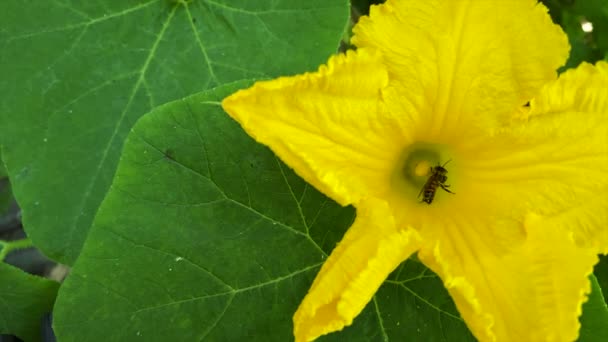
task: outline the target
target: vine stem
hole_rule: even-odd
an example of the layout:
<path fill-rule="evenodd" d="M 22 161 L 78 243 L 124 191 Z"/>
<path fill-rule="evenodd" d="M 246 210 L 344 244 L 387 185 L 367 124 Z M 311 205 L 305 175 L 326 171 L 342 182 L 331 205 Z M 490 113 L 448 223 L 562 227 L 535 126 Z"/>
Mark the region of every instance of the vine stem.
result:
<path fill-rule="evenodd" d="M 5 258 L 11 251 L 16 250 L 28 248 L 34 246 L 29 238 L 13 241 L 6 241 L 0 240 L 0 261 L 4 261 Z"/>

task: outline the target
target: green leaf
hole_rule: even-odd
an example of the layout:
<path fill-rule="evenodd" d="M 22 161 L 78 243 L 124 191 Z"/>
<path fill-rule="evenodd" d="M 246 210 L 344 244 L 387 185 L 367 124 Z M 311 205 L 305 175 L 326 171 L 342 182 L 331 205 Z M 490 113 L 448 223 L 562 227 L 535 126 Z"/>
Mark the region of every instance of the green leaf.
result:
<path fill-rule="evenodd" d="M 0 179 L 6 178 L 8 174 L 5 166 L 3 160 L 2 162 L 2 157 L 0 153 Z"/>
<path fill-rule="evenodd" d="M 604 10 L 601 12 L 597 12 L 593 15 L 589 15 L 588 18 L 593 24 L 593 41 L 598 51 L 597 54 L 597 60 L 600 60 L 608 51 L 608 5 L 604 1 Z"/>
<path fill-rule="evenodd" d="M 604 0 L 583 0 L 571 1 L 549 0 L 541 0 L 549 9 L 551 15 L 555 22 L 559 24 L 567 34 L 570 42 L 571 48 L 570 56 L 566 64 L 562 70 L 575 67 L 584 61 L 591 63 L 601 60 L 608 51 L 608 3 Z M 592 32 L 584 32 L 581 25 L 587 21 L 591 22 L 593 26 Z"/>
<path fill-rule="evenodd" d="M 60 341 L 129 341 L 139 339 L 150 341 L 288 341 L 292 339 L 292 316 L 323 262 L 353 221 L 354 209 L 341 207 L 306 184 L 268 150 L 251 139 L 222 111 L 219 100 L 248 83 L 240 83 L 223 87 L 162 106 L 139 120 L 128 137 L 115 179 L 96 217 L 93 227 L 73 270 L 61 289 L 55 309 L 55 328 Z M 340 333 L 327 336 L 328 340 L 366 341 L 383 339 L 417 341 L 445 340 L 446 335 L 459 341 L 473 341 L 441 282 L 417 261 L 409 260 L 399 267 L 351 327 Z"/>
<path fill-rule="evenodd" d="M 12 203 L 13 203 L 13 197 L 10 184 L 6 178 L 2 179 L 0 177 L 0 225 L 5 224 L 6 219 L 5 218 L 6 214 L 8 213 Z"/>
<path fill-rule="evenodd" d="M 608 256 L 604 255 L 600 255 L 598 264 L 596 264 L 594 270 L 594 274 L 598 283 L 599 287 L 601 288 L 604 299 L 608 299 Z"/>
<path fill-rule="evenodd" d="M 7 173 L 2 160 L 2 156 L 0 154 L 0 225 L 4 224 L 5 219 L 4 217 L 8 211 L 12 202 L 13 202 L 13 197 L 10 184 L 7 178 Z"/>
<path fill-rule="evenodd" d="M 15 335 L 27 342 L 40 340 L 41 332 L 40 327 L 40 323 L 44 314 L 51 311 L 55 298 L 59 284 L 49 280 L 28 274 L 10 265 L 0 262 L 0 334 L 8 334 Z"/>
<path fill-rule="evenodd" d="M 592 275 L 590 279 L 592 287 L 592 291 L 587 302 L 583 306 L 583 313 L 580 319 L 581 323 L 581 328 L 578 342 L 601 342 L 608 341 L 608 307 L 606 304 L 596 277 Z"/>
<path fill-rule="evenodd" d="M 28 234 L 47 256 L 71 265 L 78 254 L 97 209 L 109 187 L 126 135 L 139 117 L 156 106 L 223 83 L 245 78 L 262 78 L 314 69 L 336 50 L 348 20 L 348 0 L 314 0 L 304 1 L 282 0 L 213 0 L 173 1 L 165 0 L 41 1 L 3 0 L 0 5 L 0 66 L 2 101 L 0 101 L 0 142 L 17 199 L 23 210 L 23 220 Z"/>
<path fill-rule="evenodd" d="M 361 15 L 365 15 L 369 14 L 369 10 L 370 6 L 386 2 L 383 0 L 351 0 L 351 5 L 353 9 L 356 13 Z"/>
<path fill-rule="evenodd" d="M 587 61 L 593 63 L 602 57 L 600 56 L 596 48 L 591 40 L 592 36 L 584 32 L 581 27 L 581 16 L 570 11 L 564 11 L 562 15 L 562 20 L 561 25 L 568 36 L 571 47 L 570 55 L 566 64 L 562 69 L 573 68 L 577 66 L 582 62 Z"/>

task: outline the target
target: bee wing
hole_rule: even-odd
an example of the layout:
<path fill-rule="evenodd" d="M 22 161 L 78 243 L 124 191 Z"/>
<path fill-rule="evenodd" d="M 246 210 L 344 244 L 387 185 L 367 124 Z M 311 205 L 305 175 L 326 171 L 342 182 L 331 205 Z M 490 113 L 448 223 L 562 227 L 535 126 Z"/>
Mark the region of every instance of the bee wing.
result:
<path fill-rule="evenodd" d="M 422 195 L 432 181 L 433 178 L 432 174 L 427 180 L 424 185 L 421 189 L 417 197 L 418 198 Z"/>

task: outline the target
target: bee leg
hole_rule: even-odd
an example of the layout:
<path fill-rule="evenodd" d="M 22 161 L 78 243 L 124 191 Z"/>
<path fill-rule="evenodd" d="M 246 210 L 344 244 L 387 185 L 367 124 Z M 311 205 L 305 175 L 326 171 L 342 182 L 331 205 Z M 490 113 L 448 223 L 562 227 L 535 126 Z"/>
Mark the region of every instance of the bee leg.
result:
<path fill-rule="evenodd" d="M 440 187 L 445 191 L 452 194 L 456 194 L 455 193 L 449 190 L 448 187 L 450 187 L 450 185 L 444 184 L 440 184 Z"/>

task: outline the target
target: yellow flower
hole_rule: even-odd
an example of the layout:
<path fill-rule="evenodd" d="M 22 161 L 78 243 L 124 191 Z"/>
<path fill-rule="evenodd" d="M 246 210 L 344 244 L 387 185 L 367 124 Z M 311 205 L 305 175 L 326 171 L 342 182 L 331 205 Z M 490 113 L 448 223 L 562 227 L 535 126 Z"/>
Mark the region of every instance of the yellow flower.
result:
<path fill-rule="evenodd" d="M 420 260 L 440 276 L 472 333 L 481 341 L 573 341 L 578 337 L 580 308 L 591 288 L 587 278 L 597 260 L 597 253 L 608 253 L 608 64 L 582 65 L 557 77 L 556 69 L 566 61 L 569 48 L 566 36 L 550 19 L 545 8 L 535 0 L 484 1 L 446 0 L 391 0 L 372 8 L 369 17 L 363 17 L 355 28 L 353 42 L 359 49 L 333 57 L 316 72 L 258 83 L 223 100 L 224 109 L 258 142 L 267 145 L 305 180 L 341 204 L 356 206 L 357 219 L 323 266 L 293 318 L 296 341 L 308 341 L 351 324 L 391 271 L 416 251 Z M 447 179 L 436 175 L 439 165 L 444 165 Z"/>

